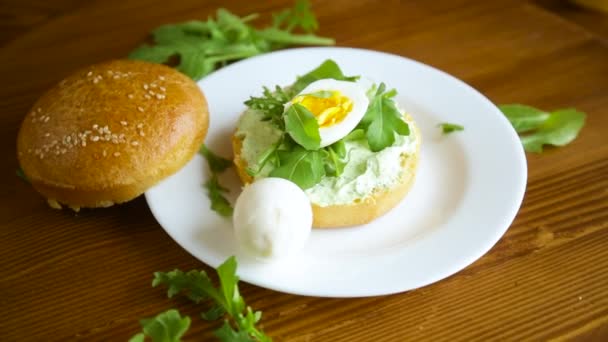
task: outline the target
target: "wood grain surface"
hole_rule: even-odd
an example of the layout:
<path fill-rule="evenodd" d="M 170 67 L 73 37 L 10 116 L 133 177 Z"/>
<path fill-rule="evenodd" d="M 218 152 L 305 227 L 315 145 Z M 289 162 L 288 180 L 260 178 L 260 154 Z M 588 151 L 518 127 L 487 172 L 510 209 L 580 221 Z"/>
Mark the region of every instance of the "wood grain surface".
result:
<path fill-rule="evenodd" d="M 524 203 L 513 225 L 488 254 L 454 276 L 420 289 L 396 295 L 357 299 L 329 299 L 288 295 L 241 283 L 242 291 L 251 306 L 264 312 L 262 328 L 277 341 L 546 340 L 608 340 L 608 38 L 604 30 L 606 17 L 598 14 L 586 16 L 597 23 L 581 24 L 581 11 L 561 1 L 516 1 L 512 0 L 364 1 L 313 1 L 321 26 L 320 34 L 336 38 L 337 45 L 381 50 L 413 58 L 447 71 L 478 89 L 496 103 L 520 102 L 548 109 L 572 107 L 588 112 L 588 120 L 579 138 L 570 145 L 540 154 L 528 154 L 529 180 Z M 242 15 L 257 11 L 264 15 L 291 4 L 287 1 L 257 1 L 66 0 L 46 1 L 0 0 L 0 120 L 0 147 L 6 164 L 0 171 L 0 341 L 126 340 L 139 329 L 138 321 L 175 305 L 194 318 L 188 340 L 209 340 L 216 325 L 196 318 L 198 309 L 182 300 L 168 301 L 163 290 L 150 287 L 153 271 L 174 269 L 208 268 L 180 248 L 154 220 L 143 198 L 110 209 L 73 212 L 52 210 L 34 190 L 15 176 L 16 163 L 15 149 L 16 133 L 23 117 L 40 93 L 79 66 L 123 56 L 145 39 L 148 32 L 160 24 L 210 16 L 220 5 Z"/>

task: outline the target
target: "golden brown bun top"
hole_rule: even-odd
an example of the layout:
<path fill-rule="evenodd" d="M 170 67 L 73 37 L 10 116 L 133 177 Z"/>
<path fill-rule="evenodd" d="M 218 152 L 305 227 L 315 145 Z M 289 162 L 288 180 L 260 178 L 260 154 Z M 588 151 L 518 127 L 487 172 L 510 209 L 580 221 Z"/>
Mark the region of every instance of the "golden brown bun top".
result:
<path fill-rule="evenodd" d="M 57 188 L 95 190 L 142 182 L 151 178 L 163 176 L 155 169 L 161 165 L 166 165 L 172 154 L 185 141 L 202 140 L 208 128 L 208 116 L 206 100 L 196 83 L 186 76 L 167 66 L 132 60 L 115 60 L 84 68 L 72 74 L 43 95 L 26 116 L 18 135 L 18 158 L 26 176 L 34 183 L 43 183 Z"/>

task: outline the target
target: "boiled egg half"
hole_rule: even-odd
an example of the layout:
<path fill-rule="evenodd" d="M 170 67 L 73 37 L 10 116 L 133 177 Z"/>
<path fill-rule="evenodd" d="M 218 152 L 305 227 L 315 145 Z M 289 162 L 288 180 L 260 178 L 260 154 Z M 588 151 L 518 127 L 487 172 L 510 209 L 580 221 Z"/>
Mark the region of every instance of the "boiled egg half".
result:
<path fill-rule="evenodd" d="M 364 116 L 369 104 L 364 87 L 360 83 L 345 81 L 340 81 L 332 79 L 323 79 L 311 83 L 290 101 L 289 105 L 297 103 L 307 108 L 315 117 L 318 123 L 320 136 L 321 140 L 320 147 L 324 147 L 330 145 L 343 138 L 355 128 Z"/>

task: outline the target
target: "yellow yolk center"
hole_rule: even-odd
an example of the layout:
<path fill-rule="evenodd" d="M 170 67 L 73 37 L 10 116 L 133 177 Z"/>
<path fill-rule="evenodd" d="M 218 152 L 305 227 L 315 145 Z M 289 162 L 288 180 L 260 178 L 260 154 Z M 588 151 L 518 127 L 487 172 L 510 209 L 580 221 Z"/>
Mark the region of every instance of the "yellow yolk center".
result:
<path fill-rule="evenodd" d="M 348 97 L 344 96 L 338 91 L 322 91 L 311 94 L 306 94 L 295 97 L 292 102 L 300 104 L 305 107 L 315 116 L 320 127 L 328 127 L 333 125 L 342 121 L 353 108 L 353 102 Z"/>

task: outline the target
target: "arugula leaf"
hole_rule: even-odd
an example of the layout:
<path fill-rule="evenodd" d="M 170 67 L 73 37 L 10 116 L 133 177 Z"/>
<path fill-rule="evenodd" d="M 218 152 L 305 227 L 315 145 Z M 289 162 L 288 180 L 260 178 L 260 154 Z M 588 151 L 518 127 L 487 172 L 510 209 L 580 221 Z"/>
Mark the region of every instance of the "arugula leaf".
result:
<path fill-rule="evenodd" d="M 220 173 L 224 171 L 232 165 L 232 161 L 217 155 L 210 150 L 203 144 L 199 149 L 199 153 L 205 157 L 212 172 L 216 173 Z"/>
<path fill-rule="evenodd" d="M 205 182 L 204 186 L 207 190 L 209 198 L 211 202 L 211 209 L 215 211 L 222 216 L 229 217 L 232 215 L 233 209 L 231 205 L 223 194 L 229 192 L 229 190 L 219 184 L 218 175 L 219 173 L 223 172 L 232 165 L 232 161 L 228 159 L 219 156 L 211 151 L 203 143 L 198 152 L 205 157 L 211 172 L 211 178 Z"/>
<path fill-rule="evenodd" d="M 226 314 L 229 319 L 225 321 L 223 326 L 215 331 L 215 335 L 223 341 L 255 341 L 268 342 L 272 340 L 255 326 L 261 318 L 261 312 L 254 312 L 245 302 L 239 291 L 238 285 L 239 279 L 236 274 L 237 266 L 236 258 L 232 256 L 217 268 L 220 284 L 218 288 L 214 287 L 210 279 L 204 271 L 193 270 L 186 273 L 176 270 L 165 273 L 157 271 L 154 275 L 153 286 L 164 285 L 168 287 L 167 293 L 170 298 L 181 292 L 196 303 L 206 299 L 211 301 L 215 304 L 209 309 L 201 314 L 202 319 L 211 320 L 220 318 Z"/>
<path fill-rule="evenodd" d="M 463 131 L 464 129 L 465 128 L 461 125 L 452 123 L 441 123 L 436 126 L 441 127 L 443 135 L 458 131 Z"/>
<path fill-rule="evenodd" d="M 402 135 L 409 135 L 409 125 L 403 120 L 402 115 L 396 107 L 394 102 L 391 98 L 397 93 L 392 90 L 385 93 L 385 85 L 381 83 L 376 92 L 359 126 L 365 129 L 368 142 L 371 151 L 376 152 L 380 151 L 385 148 L 391 146 L 395 140 L 395 133 Z"/>
<path fill-rule="evenodd" d="M 518 104 L 499 105 L 499 108 L 511 123 L 517 132 L 520 133 L 520 139 L 526 151 L 540 153 L 543 149 L 543 145 L 563 146 L 573 141 L 578 135 L 585 123 L 586 118 L 586 114 L 571 108 L 561 109 L 548 113 L 539 109 L 530 106 Z"/>
<path fill-rule="evenodd" d="M 284 116 L 286 132 L 290 135 L 293 140 L 308 150 L 315 150 L 319 149 L 321 140 L 320 136 L 318 123 L 315 117 L 307 108 L 300 104 L 296 103 L 289 107 Z"/>
<path fill-rule="evenodd" d="M 311 83 L 318 80 L 331 78 L 331 79 L 347 81 L 356 81 L 360 76 L 345 76 L 342 72 L 338 65 L 332 59 L 326 60 L 318 67 L 304 75 L 300 76 L 295 83 L 291 86 L 291 91 L 296 94 L 302 91 L 307 86 Z"/>
<path fill-rule="evenodd" d="M 255 340 L 245 331 L 238 330 L 234 330 L 230 324 L 226 320 L 223 325 L 218 329 L 214 331 L 214 335 L 219 339 L 224 342 L 254 342 Z"/>
<path fill-rule="evenodd" d="M 297 146 L 294 150 L 281 155 L 281 165 L 275 169 L 270 174 L 271 177 L 278 177 L 290 180 L 305 190 L 319 183 L 322 178 L 325 174 L 325 170 L 321 152 L 305 150 L 304 148 Z"/>
<path fill-rule="evenodd" d="M 530 106 L 519 104 L 508 104 L 506 105 L 500 105 L 499 108 L 511 123 L 517 132 L 520 133 L 539 128 L 545 121 L 549 118 L 550 114 L 539 109 Z"/>
<path fill-rule="evenodd" d="M 271 92 L 268 88 L 264 87 L 263 96 L 261 97 L 250 97 L 250 100 L 245 101 L 245 105 L 252 109 L 262 112 L 266 120 L 271 120 L 278 128 L 282 129 L 284 124 L 282 118 L 284 111 L 284 105 L 289 101 L 293 94 L 287 92 L 277 85 L 274 92 Z"/>
<path fill-rule="evenodd" d="M 19 178 L 27 183 L 30 183 L 29 179 L 28 179 L 23 170 L 21 167 L 18 167 L 16 170 L 16 174 Z"/>
<path fill-rule="evenodd" d="M 216 18 L 210 18 L 205 21 L 188 21 L 180 23 L 160 26 L 152 32 L 154 45 L 143 44 L 129 54 L 129 58 L 144 60 L 156 63 L 167 63 L 175 57 L 179 57 L 179 61 L 176 66 L 178 70 L 196 80 L 200 79 L 228 62 L 253 56 L 291 45 L 333 45 L 335 40 L 316 36 L 309 33 L 319 27 L 307 1 L 298 1 L 293 8 L 275 14 L 274 25 L 260 31 L 247 23 L 258 17 L 254 14 L 241 18 L 224 9 L 217 9 Z M 298 27 L 309 34 L 295 34 L 291 31 Z"/>
<path fill-rule="evenodd" d="M 226 188 L 222 187 L 219 183 L 217 176 L 214 173 L 212 176 L 204 185 L 208 192 L 209 197 L 211 202 L 211 209 L 215 211 L 222 216 L 226 217 L 230 217 L 233 213 L 233 209 L 228 200 L 224 197 L 223 193 L 227 193 L 229 190 Z"/>
<path fill-rule="evenodd" d="M 549 117 L 534 131 L 520 137 L 523 145 L 526 151 L 541 153 L 544 145 L 563 146 L 568 144 L 574 140 L 584 125 L 586 117 L 585 113 L 572 109 L 562 109 L 550 113 Z"/>
<path fill-rule="evenodd" d="M 134 335 L 128 342 L 143 342 L 146 336 L 150 337 L 153 342 L 179 342 L 190 326 L 190 318 L 186 316 L 182 318 L 177 310 L 173 309 L 169 309 L 153 318 L 147 319 L 142 319 L 140 323 L 144 332 Z"/>
<path fill-rule="evenodd" d="M 181 293 L 186 295 L 191 300 L 196 303 L 197 303 L 210 297 L 215 300 L 220 300 L 220 294 L 215 289 L 211 281 L 206 272 L 202 271 L 193 270 L 186 273 L 177 269 L 169 272 L 155 272 L 152 286 L 164 285 L 168 287 L 167 294 L 170 299 L 177 294 Z"/>
<path fill-rule="evenodd" d="M 220 305 L 215 305 L 210 309 L 205 312 L 201 313 L 201 318 L 208 321 L 213 321 L 223 317 L 226 312 L 224 308 Z"/>
<path fill-rule="evenodd" d="M 302 28 L 305 32 L 312 32 L 318 30 L 318 23 L 310 7 L 309 1 L 297 0 L 293 8 L 291 9 L 286 9 L 278 13 L 273 14 L 273 27 L 278 28 L 283 28 L 289 32 L 298 27 Z"/>
<path fill-rule="evenodd" d="M 361 140 L 366 138 L 366 133 L 364 129 L 360 128 L 356 128 L 347 135 L 343 140 L 344 141 L 350 141 Z"/>

